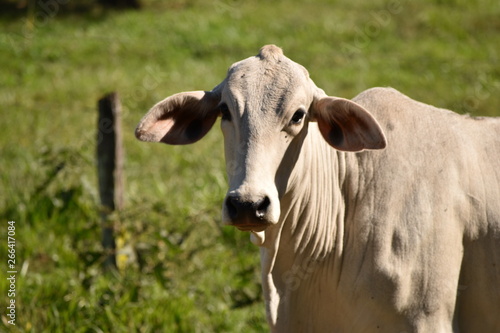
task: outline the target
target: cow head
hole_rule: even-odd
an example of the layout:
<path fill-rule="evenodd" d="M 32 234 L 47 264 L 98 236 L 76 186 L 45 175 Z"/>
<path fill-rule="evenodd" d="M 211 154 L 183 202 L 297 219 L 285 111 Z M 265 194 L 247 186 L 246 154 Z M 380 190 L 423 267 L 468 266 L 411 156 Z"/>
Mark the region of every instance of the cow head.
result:
<path fill-rule="evenodd" d="M 220 115 L 222 131 L 224 135 L 226 164 L 229 184 L 229 189 L 223 204 L 222 215 L 223 222 L 235 226 L 244 231 L 261 232 L 271 225 L 278 223 L 280 216 L 280 200 L 286 191 L 287 181 L 297 159 L 303 142 L 308 133 L 308 123 L 315 120 L 323 137 L 334 148 L 344 151 L 360 151 L 366 149 L 380 149 L 385 147 L 385 137 L 376 121 L 363 107 L 349 100 L 328 96 L 314 84 L 305 68 L 285 57 L 279 47 L 269 45 L 262 48 L 258 55 L 239 62 L 231 66 L 224 81 L 211 91 L 184 92 L 169 97 L 155 105 L 143 118 L 136 129 L 136 137 L 143 141 L 163 142 L 169 144 L 189 144 L 201 139 L 209 130 Z"/>

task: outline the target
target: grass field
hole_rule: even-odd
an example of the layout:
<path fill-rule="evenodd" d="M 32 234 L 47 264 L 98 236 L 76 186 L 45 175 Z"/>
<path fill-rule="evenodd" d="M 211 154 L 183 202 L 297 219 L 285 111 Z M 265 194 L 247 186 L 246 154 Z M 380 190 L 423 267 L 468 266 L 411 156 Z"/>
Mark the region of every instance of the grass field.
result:
<path fill-rule="evenodd" d="M 262 44 L 274 43 L 282 47 L 287 55 L 307 68 L 316 84 L 332 95 L 350 98 L 370 86 L 391 86 L 421 101 L 471 115 L 500 116 L 500 2 L 496 0 L 467 0 L 263 1 L 145 0 L 141 11 L 105 11 L 88 1 L 43 1 L 22 11 L 0 14 L 0 159 L 0 253 L 1 331 L 22 332 L 266 332 L 265 312 L 260 289 L 258 249 L 249 242 L 248 235 L 219 224 L 220 208 L 226 189 L 221 137 L 217 128 L 195 145 L 179 147 L 141 143 L 134 139 L 133 131 L 141 116 L 156 102 L 175 92 L 212 88 L 223 79 L 228 65 L 257 53 Z M 95 153 L 97 100 L 108 91 L 119 91 L 123 105 L 126 188 L 125 209 L 113 216 L 122 251 L 119 274 L 102 273 Z M 7 221 L 16 221 L 16 326 L 9 325 L 6 308 L 8 299 L 7 260 Z"/>

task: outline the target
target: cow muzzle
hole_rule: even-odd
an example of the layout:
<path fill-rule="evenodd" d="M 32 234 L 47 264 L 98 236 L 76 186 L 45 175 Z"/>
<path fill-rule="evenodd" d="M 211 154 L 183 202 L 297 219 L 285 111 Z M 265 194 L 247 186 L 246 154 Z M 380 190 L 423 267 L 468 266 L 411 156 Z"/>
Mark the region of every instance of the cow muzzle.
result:
<path fill-rule="evenodd" d="M 270 196 L 264 195 L 252 199 L 235 193 L 229 193 L 226 197 L 223 208 L 223 222 L 236 227 L 240 230 L 245 231 L 252 231 L 256 232 L 263 231 L 268 227 L 276 223 L 279 216 L 279 211 L 278 214 L 278 218 L 274 207 L 274 201 Z"/>

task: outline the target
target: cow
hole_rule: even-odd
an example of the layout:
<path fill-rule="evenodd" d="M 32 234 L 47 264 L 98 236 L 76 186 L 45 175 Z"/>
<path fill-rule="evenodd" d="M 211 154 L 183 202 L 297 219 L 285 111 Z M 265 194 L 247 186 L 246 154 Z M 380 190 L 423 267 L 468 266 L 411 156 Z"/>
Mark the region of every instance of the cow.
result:
<path fill-rule="evenodd" d="M 222 222 L 250 233 L 251 241 L 260 247 L 262 282 L 267 318 L 272 332 L 498 332 L 500 328 L 500 122 L 499 118 L 473 117 L 438 108 L 413 100 L 392 88 L 372 88 L 361 93 L 352 100 L 329 96 L 313 82 L 305 68 L 286 57 L 278 46 L 266 45 L 257 55 L 235 63 L 230 67 L 224 80 L 211 91 L 194 91 L 175 94 L 158 103 L 142 118 L 135 133 L 138 140 L 178 145 L 196 142 L 208 132 L 220 116 L 223 135 L 229 188 L 222 205 Z"/>

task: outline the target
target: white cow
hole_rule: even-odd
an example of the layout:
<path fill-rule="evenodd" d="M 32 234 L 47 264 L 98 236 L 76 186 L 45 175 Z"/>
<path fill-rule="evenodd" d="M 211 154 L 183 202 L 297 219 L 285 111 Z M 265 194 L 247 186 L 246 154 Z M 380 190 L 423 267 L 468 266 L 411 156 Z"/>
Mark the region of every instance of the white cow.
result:
<path fill-rule="evenodd" d="M 262 48 L 257 56 L 246 59 L 231 66 L 224 81 L 211 91 L 185 92 L 171 96 L 155 105 L 141 121 L 136 130 L 139 140 L 179 144 L 187 144 L 202 139 L 220 115 L 225 145 L 229 190 L 223 204 L 223 222 L 251 233 L 251 240 L 261 248 L 262 278 L 268 319 L 272 332 L 500 332 L 500 120 L 493 118 L 472 118 L 417 102 L 391 88 L 376 88 L 365 91 L 351 101 L 328 96 L 314 84 L 305 68 L 285 57 L 280 48 L 270 45 Z"/>

